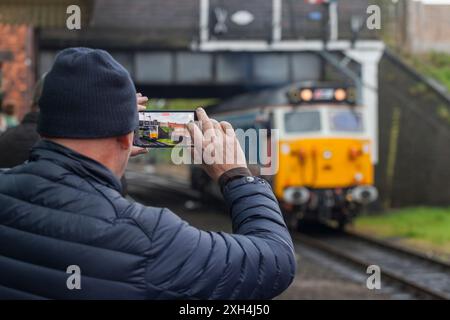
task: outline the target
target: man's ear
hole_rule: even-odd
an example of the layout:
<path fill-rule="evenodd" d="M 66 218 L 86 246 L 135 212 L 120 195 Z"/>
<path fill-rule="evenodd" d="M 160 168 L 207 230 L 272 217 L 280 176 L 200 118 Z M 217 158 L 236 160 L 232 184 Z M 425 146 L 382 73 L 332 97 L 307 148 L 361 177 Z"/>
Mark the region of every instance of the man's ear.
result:
<path fill-rule="evenodd" d="M 131 149 L 133 142 L 133 132 L 131 132 L 131 133 L 117 137 L 116 140 L 119 144 L 122 150 L 127 150 Z"/>

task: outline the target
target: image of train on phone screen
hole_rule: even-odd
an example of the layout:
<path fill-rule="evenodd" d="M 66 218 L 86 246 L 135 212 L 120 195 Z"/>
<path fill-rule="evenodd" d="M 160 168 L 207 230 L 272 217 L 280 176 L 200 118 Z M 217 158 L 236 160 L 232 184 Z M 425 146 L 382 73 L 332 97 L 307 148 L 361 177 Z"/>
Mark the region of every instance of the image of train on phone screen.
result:
<path fill-rule="evenodd" d="M 170 148 L 189 140 L 185 139 L 190 136 L 187 127 L 188 123 L 196 120 L 196 116 L 194 111 L 171 111 L 143 111 L 139 112 L 139 125 L 135 132 L 134 145 L 147 148 Z"/>
<path fill-rule="evenodd" d="M 315 82 L 308 82 L 241 95 L 207 108 L 207 114 L 219 121 L 229 121 L 235 129 L 278 129 L 278 171 L 273 175 L 263 177 L 270 182 L 277 198 L 291 224 L 306 220 L 337 223 L 340 228 L 349 222 L 366 206 L 377 199 L 378 193 L 374 186 L 373 139 L 368 128 L 370 119 L 365 106 L 355 104 L 355 88 L 340 84 L 327 84 Z M 214 189 L 211 182 L 199 167 L 193 167 L 191 173 L 192 187 L 206 193 Z M 254 174 L 259 175 L 258 166 L 249 166 Z M 265 148 L 269 150 L 270 140 Z"/>

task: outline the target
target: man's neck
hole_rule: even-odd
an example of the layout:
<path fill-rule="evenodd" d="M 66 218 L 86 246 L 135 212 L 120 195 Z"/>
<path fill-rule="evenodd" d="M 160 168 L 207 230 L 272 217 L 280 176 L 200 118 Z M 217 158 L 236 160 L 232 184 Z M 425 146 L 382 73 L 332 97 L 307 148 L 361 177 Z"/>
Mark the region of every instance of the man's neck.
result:
<path fill-rule="evenodd" d="M 108 139 L 75 139 L 53 138 L 46 138 L 46 139 L 64 146 L 79 153 L 100 163 L 110 170 L 117 178 L 121 179 L 121 170 L 118 165 L 118 162 L 115 156 L 114 148 L 112 144 L 108 143 Z"/>

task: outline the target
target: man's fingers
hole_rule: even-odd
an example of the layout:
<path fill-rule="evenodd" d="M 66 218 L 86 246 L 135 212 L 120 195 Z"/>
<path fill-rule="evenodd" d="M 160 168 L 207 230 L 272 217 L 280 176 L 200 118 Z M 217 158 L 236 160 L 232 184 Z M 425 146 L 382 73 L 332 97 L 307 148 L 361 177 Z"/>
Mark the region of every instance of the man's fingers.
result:
<path fill-rule="evenodd" d="M 203 135 L 200 129 L 194 122 L 191 122 L 187 124 L 187 128 L 192 139 L 195 141 L 195 139 L 203 139 Z"/>
<path fill-rule="evenodd" d="M 213 119 L 211 119 L 211 121 L 213 124 L 213 125 L 215 132 L 216 136 L 221 136 L 223 135 L 223 131 L 221 126 L 219 122 L 217 120 Z"/>
<path fill-rule="evenodd" d="M 205 133 L 209 130 L 214 130 L 214 127 L 210 119 L 203 108 L 198 108 L 196 111 L 198 119 L 201 122 L 202 128 L 203 133 Z"/>
<path fill-rule="evenodd" d="M 235 132 L 232 126 L 229 122 L 223 121 L 222 122 L 221 120 L 220 125 L 222 129 L 226 134 L 230 136 L 235 135 Z"/>
<path fill-rule="evenodd" d="M 201 162 L 202 156 L 203 138 L 203 134 L 199 127 L 193 122 L 191 122 L 187 124 L 187 128 L 191 137 L 191 139 L 193 142 L 193 146 L 191 149 L 191 154 L 193 158 L 195 163 Z"/>
<path fill-rule="evenodd" d="M 142 97 L 137 97 L 137 103 L 140 104 L 144 104 L 149 101 L 148 97 L 144 96 L 140 96 Z"/>
<path fill-rule="evenodd" d="M 135 156 L 142 154 L 144 154 L 148 153 L 148 149 L 139 147 L 133 146 L 131 150 L 131 155 L 132 157 Z"/>
<path fill-rule="evenodd" d="M 149 100 L 148 97 L 144 96 L 140 93 L 136 93 L 137 103 L 137 105 L 138 111 L 142 111 L 146 110 L 146 105 L 145 105 L 148 101 Z"/>

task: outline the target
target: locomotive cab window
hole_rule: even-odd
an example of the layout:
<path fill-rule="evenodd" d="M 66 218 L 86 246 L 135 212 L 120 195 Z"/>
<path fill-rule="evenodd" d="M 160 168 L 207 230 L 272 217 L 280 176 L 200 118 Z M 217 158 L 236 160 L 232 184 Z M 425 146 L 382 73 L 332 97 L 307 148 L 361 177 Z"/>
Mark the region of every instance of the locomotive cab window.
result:
<path fill-rule="evenodd" d="M 336 132 L 363 132 L 364 130 L 362 113 L 358 111 L 348 110 L 334 110 L 329 112 L 329 116 L 330 130 Z"/>
<path fill-rule="evenodd" d="M 316 132 L 321 130 L 321 116 L 320 111 L 295 111 L 291 112 L 284 113 L 285 131 L 288 133 L 297 133 Z"/>

